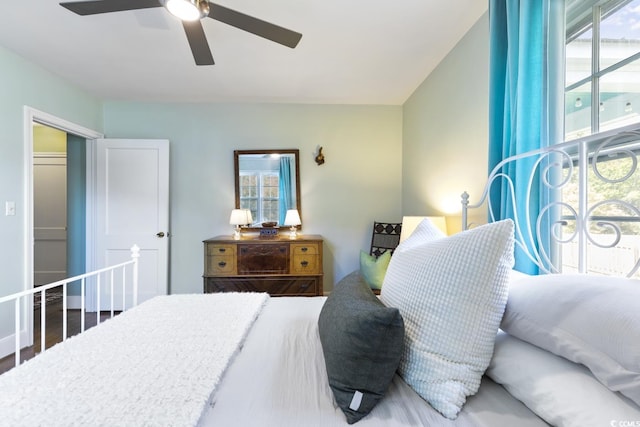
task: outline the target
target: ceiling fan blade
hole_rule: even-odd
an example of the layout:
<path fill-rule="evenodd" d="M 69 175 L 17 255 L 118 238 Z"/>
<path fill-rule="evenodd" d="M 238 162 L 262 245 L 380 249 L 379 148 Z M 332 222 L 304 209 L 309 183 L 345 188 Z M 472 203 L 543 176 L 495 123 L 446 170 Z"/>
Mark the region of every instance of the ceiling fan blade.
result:
<path fill-rule="evenodd" d="M 60 5 L 77 14 L 82 16 L 89 15 L 113 12 L 141 9 L 159 7 L 163 7 L 158 0 L 99 0 L 97 1 L 89 1 L 67 2 L 60 3 Z"/>
<path fill-rule="evenodd" d="M 210 8 L 209 17 L 237 28 L 251 33 L 291 48 L 295 48 L 303 35 L 287 29 L 233 10 L 217 4 L 209 2 Z"/>
<path fill-rule="evenodd" d="M 201 21 L 197 20 L 198 21 L 183 21 L 183 26 L 192 52 L 196 65 L 214 65 L 214 61 L 202 26 Z"/>

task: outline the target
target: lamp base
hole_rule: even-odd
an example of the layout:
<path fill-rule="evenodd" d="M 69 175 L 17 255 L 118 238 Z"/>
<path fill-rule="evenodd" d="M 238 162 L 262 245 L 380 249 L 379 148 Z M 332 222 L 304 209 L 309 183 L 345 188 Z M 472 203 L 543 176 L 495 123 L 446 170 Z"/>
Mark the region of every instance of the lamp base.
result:
<path fill-rule="evenodd" d="M 289 233 L 289 237 L 290 239 L 294 239 L 297 238 L 297 229 L 295 226 L 291 226 L 290 229 Z"/>
<path fill-rule="evenodd" d="M 241 230 L 239 226 L 236 226 L 234 229 L 233 237 L 235 240 L 239 240 L 241 237 Z"/>

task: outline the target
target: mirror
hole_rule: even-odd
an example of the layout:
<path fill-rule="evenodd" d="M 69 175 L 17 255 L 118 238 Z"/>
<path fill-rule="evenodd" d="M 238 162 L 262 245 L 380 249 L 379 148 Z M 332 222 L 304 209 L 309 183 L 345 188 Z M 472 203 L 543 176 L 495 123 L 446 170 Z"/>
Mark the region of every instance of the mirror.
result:
<path fill-rule="evenodd" d="M 235 209 L 250 209 L 254 221 L 247 229 L 257 229 L 262 228 L 262 223 L 276 222 L 278 227 L 283 228 L 285 214 L 288 209 L 297 209 L 301 217 L 299 170 L 299 149 L 286 149 L 282 150 L 234 150 L 235 189 Z"/>

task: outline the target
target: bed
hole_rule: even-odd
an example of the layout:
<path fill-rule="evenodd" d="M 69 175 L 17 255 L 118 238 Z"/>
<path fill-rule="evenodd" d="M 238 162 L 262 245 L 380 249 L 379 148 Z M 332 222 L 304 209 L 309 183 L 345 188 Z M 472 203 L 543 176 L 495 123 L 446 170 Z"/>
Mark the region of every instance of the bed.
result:
<path fill-rule="evenodd" d="M 551 221 L 549 236 L 544 234 L 544 219 L 527 215 L 477 226 L 448 238 L 427 219 L 397 248 L 387 268 L 380 296 L 374 295 L 358 270 L 341 279 L 328 297 L 270 297 L 265 294 L 242 293 L 157 296 L 49 350 L 0 376 L 0 424 L 12 425 L 339 426 L 354 424 L 365 426 L 605 426 L 624 427 L 640 425 L 640 287 L 636 278 L 602 276 L 589 270 L 590 259 L 602 260 L 601 250 L 615 250 L 626 239 L 616 222 L 635 222 L 640 216 L 636 207 L 623 199 L 610 202 L 626 209 L 607 216 L 582 199 L 589 189 L 577 189 L 579 209 L 556 197 L 565 185 L 575 185 L 570 175 L 582 175 L 602 158 L 611 159 L 618 151 L 629 157 L 636 134 L 623 133 L 598 144 L 585 140 L 520 155 L 499 166 L 489 178 L 505 182 L 508 193 L 518 193 L 502 172 L 512 160 L 533 166 L 530 177 L 542 175 L 553 198 L 538 211 Z M 514 271 L 514 248 L 525 252 L 544 275 L 530 275 Z M 491 198 L 491 183 L 476 205 L 463 198 L 465 227 L 469 208 L 487 209 L 486 199 Z M 561 251 L 570 243 L 578 253 L 575 265 L 561 267 L 572 255 Z M 604 245 L 587 224 L 593 220 L 606 231 Z M 634 256 L 625 275 L 637 275 L 639 257 Z M 572 274 L 556 274 L 571 267 Z"/>

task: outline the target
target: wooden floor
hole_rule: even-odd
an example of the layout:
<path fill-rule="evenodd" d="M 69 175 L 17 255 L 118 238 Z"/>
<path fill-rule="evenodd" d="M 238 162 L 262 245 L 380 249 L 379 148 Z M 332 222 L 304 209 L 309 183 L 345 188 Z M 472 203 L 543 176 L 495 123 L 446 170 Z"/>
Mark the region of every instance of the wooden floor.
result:
<path fill-rule="evenodd" d="M 45 348 L 48 348 L 62 341 L 63 318 L 62 313 L 62 301 L 48 304 L 46 308 L 46 325 Z M 34 312 L 34 346 L 23 348 L 21 352 L 21 361 L 27 360 L 40 353 L 41 336 L 40 325 L 41 310 L 37 308 Z M 68 310 L 67 319 L 67 336 L 70 337 L 80 332 L 81 326 L 81 321 L 80 310 Z M 12 354 L 0 360 L 0 375 L 15 366 L 15 354 Z M 96 325 L 96 312 L 92 313 L 85 313 L 85 330 Z M 101 321 L 108 319 L 110 315 L 107 311 L 101 314 Z"/>

